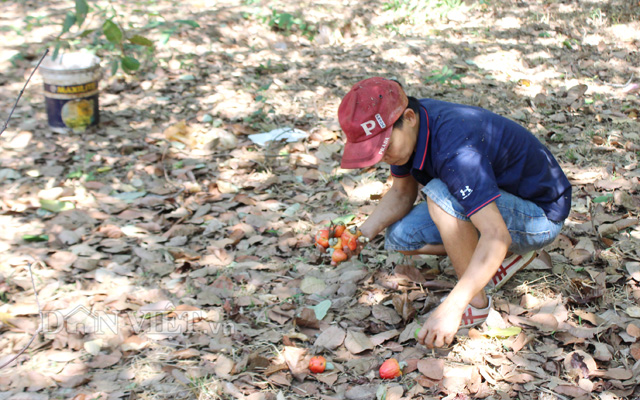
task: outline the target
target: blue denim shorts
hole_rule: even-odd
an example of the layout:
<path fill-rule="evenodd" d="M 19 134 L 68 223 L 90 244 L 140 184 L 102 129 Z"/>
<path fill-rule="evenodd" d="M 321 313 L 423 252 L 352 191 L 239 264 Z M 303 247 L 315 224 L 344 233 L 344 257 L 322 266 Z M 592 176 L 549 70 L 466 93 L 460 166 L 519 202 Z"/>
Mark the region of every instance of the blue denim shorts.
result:
<path fill-rule="evenodd" d="M 523 199 L 501 190 L 501 195 L 495 201 L 510 233 L 512 241 L 509 251 L 518 254 L 524 254 L 532 250 L 538 250 L 553 242 L 563 227 L 563 223 L 549 220 L 542 209 L 534 203 Z M 385 248 L 389 250 L 404 251 L 415 251 L 427 244 L 442 244 L 442 239 L 429 213 L 427 202 L 423 201 L 418 204 L 404 217 L 387 228 L 386 233 Z M 446 185 L 440 179 L 433 179 L 421 190 L 424 194 L 449 214 L 461 220 L 470 221 L 459 202 L 449 191 Z"/>

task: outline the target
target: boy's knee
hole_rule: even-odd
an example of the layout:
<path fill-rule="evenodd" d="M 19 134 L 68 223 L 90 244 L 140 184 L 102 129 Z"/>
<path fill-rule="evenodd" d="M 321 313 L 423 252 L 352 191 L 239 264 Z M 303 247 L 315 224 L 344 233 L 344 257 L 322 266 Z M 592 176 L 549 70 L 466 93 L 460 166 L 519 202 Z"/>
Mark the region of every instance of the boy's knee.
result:
<path fill-rule="evenodd" d="M 392 224 L 386 228 L 385 235 L 385 240 L 391 243 L 396 243 L 400 242 L 403 235 L 404 230 L 402 225 L 403 221 L 402 219 Z"/>
<path fill-rule="evenodd" d="M 405 249 L 416 247 L 416 237 L 410 233 L 413 231 L 411 221 L 405 218 L 398 221 L 388 227 L 385 233 L 385 248 L 395 250 L 405 254 L 406 250 Z"/>

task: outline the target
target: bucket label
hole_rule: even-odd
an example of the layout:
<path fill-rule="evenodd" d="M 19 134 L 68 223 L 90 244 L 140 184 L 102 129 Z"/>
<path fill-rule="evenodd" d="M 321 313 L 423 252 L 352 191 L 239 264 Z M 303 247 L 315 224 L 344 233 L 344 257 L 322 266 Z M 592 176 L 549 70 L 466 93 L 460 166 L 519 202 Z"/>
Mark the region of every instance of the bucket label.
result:
<path fill-rule="evenodd" d="M 67 100 L 45 97 L 49 126 L 56 128 L 64 128 L 72 130 L 74 132 L 83 132 L 87 127 L 95 125 L 99 123 L 99 113 L 98 94 L 83 98 L 79 98 Z"/>
<path fill-rule="evenodd" d="M 83 84 L 77 85 L 63 86 L 48 84 L 45 83 L 45 92 L 49 93 L 60 94 L 76 94 L 87 93 L 98 89 L 98 82 L 90 82 Z"/>

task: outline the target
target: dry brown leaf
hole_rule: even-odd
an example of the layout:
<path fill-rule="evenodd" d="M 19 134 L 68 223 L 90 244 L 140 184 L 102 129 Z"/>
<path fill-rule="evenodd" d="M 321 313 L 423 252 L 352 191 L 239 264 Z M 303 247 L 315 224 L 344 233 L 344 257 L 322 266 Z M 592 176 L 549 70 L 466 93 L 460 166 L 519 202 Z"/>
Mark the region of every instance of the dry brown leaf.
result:
<path fill-rule="evenodd" d="M 403 284 L 411 284 L 409 285 L 418 284 L 422 284 L 426 283 L 426 279 L 422 274 L 416 267 L 409 265 L 402 264 L 396 266 L 394 270 L 394 274 L 401 279 Z"/>
<path fill-rule="evenodd" d="M 402 397 L 404 393 L 404 388 L 400 385 L 396 385 L 389 387 L 386 392 L 386 395 L 385 400 L 400 400 Z"/>
<path fill-rule="evenodd" d="M 421 387 L 426 388 L 430 388 L 434 387 L 439 384 L 439 381 L 435 381 L 430 379 L 423 375 L 420 375 L 415 378 L 415 380 Z"/>
<path fill-rule="evenodd" d="M 230 377 L 233 370 L 235 364 L 234 361 L 225 356 L 226 355 L 221 354 L 218 358 L 214 364 L 214 371 L 217 376 L 221 378 L 226 379 Z"/>
<path fill-rule="evenodd" d="M 124 234 L 120 228 L 121 227 L 115 226 L 117 225 L 107 224 L 109 225 L 100 226 L 98 230 L 98 234 L 99 233 L 106 237 L 115 239 L 120 238 L 124 236 Z"/>
<path fill-rule="evenodd" d="M 595 346 L 595 350 L 593 354 L 594 358 L 600 361 L 610 362 L 613 357 L 613 356 L 609 350 L 607 344 L 600 342 L 596 342 L 592 344 Z"/>
<path fill-rule="evenodd" d="M 55 269 L 59 271 L 64 271 L 69 272 L 73 263 L 77 260 L 78 256 L 72 252 L 66 251 L 56 251 L 46 261 L 48 265 Z"/>
<path fill-rule="evenodd" d="M 393 304 L 396 312 L 401 316 L 403 321 L 407 321 L 412 320 L 417 312 L 413 304 L 413 302 L 408 299 L 408 295 L 405 291 L 402 295 L 394 295 L 392 299 Z"/>
<path fill-rule="evenodd" d="M 372 399 L 376 398 L 377 386 L 373 384 L 366 384 L 364 385 L 357 385 L 350 388 L 344 394 L 346 399 L 351 400 L 363 400 Z"/>
<path fill-rule="evenodd" d="M 380 304 L 375 304 L 372 308 L 372 315 L 377 319 L 388 324 L 394 325 L 400 323 L 402 319 L 401 318 L 396 311 L 391 308 L 384 306 Z"/>
<path fill-rule="evenodd" d="M 28 371 L 26 374 L 28 389 L 30 391 L 36 392 L 55 384 L 51 378 L 44 375 L 36 371 Z"/>
<path fill-rule="evenodd" d="M 294 347 L 290 346 L 285 346 L 282 354 L 287 365 L 292 374 L 299 380 L 303 380 L 305 376 L 309 373 L 308 367 L 308 363 L 305 359 L 307 353 L 307 349 Z"/>
<path fill-rule="evenodd" d="M 468 334 L 469 338 L 473 340 L 480 340 L 485 338 L 485 336 L 478 330 L 474 328 L 470 328 Z"/>
<path fill-rule="evenodd" d="M 444 375 L 444 360 L 440 359 L 430 358 L 425 358 L 427 359 L 422 359 L 417 363 L 417 367 L 420 372 L 427 377 L 432 380 L 438 381 L 442 379 Z"/>
<path fill-rule="evenodd" d="M 293 318 L 295 314 L 295 310 L 290 310 L 286 311 L 282 310 L 278 305 L 269 310 L 267 314 L 270 319 L 280 324 L 284 324 L 288 321 Z"/>
<path fill-rule="evenodd" d="M 554 392 L 555 392 L 561 395 L 568 396 L 575 398 L 586 396 L 588 395 L 588 392 L 581 388 L 577 386 L 571 385 L 559 385 L 554 388 Z"/>
<path fill-rule="evenodd" d="M 292 386 L 291 389 L 294 393 L 300 396 L 307 397 L 316 398 L 319 390 L 317 384 L 310 382 L 304 382 L 297 385 Z"/>
<path fill-rule="evenodd" d="M 523 324 L 535 327 L 540 330 L 544 332 L 550 332 L 557 331 L 559 326 L 558 321 L 553 315 L 541 313 L 539 313 L 527 318 L 523 318 L 510 315 L 508 318 L 512 323 L 517 324 Z"/>
<path fill-rule="evenodd" d="M 121 351 L 129 351 L 133 350 L 136 351 L 142 349 L 148 345 L 148 340 L 140 336 L 136 335 L 132 335 L 126 339 L 121 345 Z"/>
<path fill-rule="evenodd" d="M 171 355 L 172 357 L 178 359 L 187 359 L 200 356 L 200 352 L 196 349 L 192 348 L 187 348 L 189 349 L 185 349 L 174 351 Z"/>
<path fill-rule="evenodd" d="M 83 363 L 71 363 L 66 365 L 60 373 L 50 376 L 61 386 L 67 388 L 71 388 L 76 387 L 85 383 L 91 380 L 91 376 L 87 375 L 88 370 L 87 366 Z"/>
<path fill-rule="evenodd" d="M 272 364 L 267 367 L 264 373 L 267 376 L 277 373 L 281 371 L 287 370 L 289 369 L 287 364 L 284 362 L 282 363 L 276 364 Z"/>
<path fill-rule="evenodd" d="M 182 120 L 168 127 L 164 130 L 163 134 L 166 140 L 171 141 L 175 141 L 180 142 L 190 147 L 194 147 L 197 143 L 195 138 L 192 135 L 192 128 L 188 127 L 185 120 Z"/>
<path fill-rule="evenodd" d="M 633 372 L 624 368 L 620 367 L 621 368 L 610 368 L 605 371 L 601 372 L 599 371 L 597 375 L 602 377 L 606 379 L 625 380 L 631 379 L 633 376 Z"/>
<path fill-rule="evenodd" d="M 524 333 L 525 332 L 520 332 L 520 333 L 516 338 L 511 341 L 507 341 L 506 345 L 511 348 L 514 353 L 518 353 L 523 347 L 533 340 L 533 336 L 529 336 Z"/>
<path fill-rule="evenodd" d="M 637 282 L 640 283 L 640 262 L 633 261 L 625 263 L 625 266 L 630 277 Z"/>
<path fill-rule="evenodd" d="M 630 348 L 630 352 L 632 356 L 636 361 L 640 360 L 640 342 L 639 342 L 632 344 Z"/>
<path fill-rule="evenodd" d="M 291 380 L 290 376 L 282 372 L 279 372 L 269 376 L 268 381 L 278 386 L 283 386 L 287 387 L 291 385 Z"/>
<path fill-rule="evenodd" d="M 358 354 L 363 352 L 374 348 L 373 344 L 367 335 L 361 332 L 357 331 L 349 330 L 344 341 L 345 347 L 353 354 Z"/>
<path fill-rule="evenodd" d="M 76 359 L 81 357 L 83 354 L 71 351 L 48 351 L 47 354 L 47 358 L 52 361 L 57 362 L 68 362 Z"/>
<path fill-rule="evenodd" d="M 370 337 L 370 340 L 373 345 L 374 346 L 378 346 L 391 339 L 394 338 L 400 334 L 400 332 L 394 329 L 392 330 L 385 331 Z"/>
<path fill-rule="evenodd" d="M 530 382 L 534 380 L 534 378 L 532 375 L 525 373 L 515 373 L 517 374 L 512 374 L 505 377 L 505 381 L 509 382 L 510 383 L 515 383 L 522 384 Z"/>
<path fill-rule="evenodd" d="M 333 386 L 338 379 L 338 371 L 328 373 L 316 374 L 313 376 L 319 381 L 329 386 L 329 387 Z"/>
<path fill-rule="evenodd" d="M 631 336 L 635 338 L 636 338 L 640 337 L 640 327 L 637 325 L 633 323 L 631 323 L 627 325 L 626 332 Z"/>
<path fill-rule="evenodd" d="M 468 387 L 469 383 L 473 381 L 474 377 L 474 371 L 475 367 L 466 366 L 464 367 L 453 367 L 445 369 L 444 377 L 441 383 L 442 387 L 449 393 L 463 394 L 465 395 L 469 393 L 469 389 Z"/>
<path fill-rule="evenodd" d="M 580 350 L 577 350 L 566 355 L 564 361 L 564 365 L 565 371 L 570 374 L 578 376 L 584 378 L 588 378 L 593 372 L 597 370 L 597 365 L 595 361 L 592 356 Z"/>
<path fill-rule="evenodd" d="M 594 387 L 595 386 L 593 382 L 588 379 L 582 378 L 578 380 L 578 386 L 585 391 L 589 393 L 591 393 L 593 391 Z"/>
<path fill-rule="evenodd" d="M 294 319 L 296 325 L 298 326 L 310 328 L 315 329 L 319 328 L 320 321 L 316 318 L 315 311 L 309 308 L 303 308 L 301 312 L 300 311 L 300 316 Z"/>
<path fill-rule="evenodd" d="M 333 325 L 321 333 L 316 340 L 314 344 L 316 346 L 322 347 L 328 350 L 333 350 L 340 346 L 344 341 L 346 335 L 345 331 L 337 326 Z"/>
<path fill-rule="evenodd" d="M 403 369 L 403 374 L 407 374 L 417 370 L 418 368 L 418 363 L 421 359 L 413 358 L 405 358 L 403 361 L 407 364 Z"/>
<path fill-rule="evenodd" d="M 120 361 L 122 357 L 122 353 L 117 350 L 112 353 L 108 355 L 100 354 L 94 357 L 91 362 L 86 363 L 90 368 L 99 369 L 104 369 L 112 366 L 116 364 Z"/>

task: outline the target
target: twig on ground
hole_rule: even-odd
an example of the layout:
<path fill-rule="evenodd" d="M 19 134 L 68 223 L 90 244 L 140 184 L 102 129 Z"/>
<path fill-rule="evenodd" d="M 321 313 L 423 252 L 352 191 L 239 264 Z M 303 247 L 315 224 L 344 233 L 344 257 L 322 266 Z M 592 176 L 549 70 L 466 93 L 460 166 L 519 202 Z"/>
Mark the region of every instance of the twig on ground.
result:
<path fill-rule="evenodd" d="M 632 73 L 631 76 L 628 81 L 624 84 L 611 84 L 607 83 L 610 87 L 619 88 L 623 88 L 629 85 L 633 79 L 634 77 L 634 73 Z"/>
<path fill-rule="evenodd" d="M 1 369 L 9 365 L 25 352 L 30 346 L 33 342 L 39 333 L 43 332 L 44 328 L 44 319 L 43 315 L 42 310 L 39 303 L 38 294 L 32 272 L 31 267 L 32 264 L 29 264 L 28 267 L 29 272 L 37 306 L 40 318 L 40 324 L 34 333 L 32 337 L 25 347 L 16 355 L 12 358 L 0 366 L 0 370 Z M 35 263 L 42 265 L 40 261 L 38 261 Z"/>
<path fill-rule="evenodd" d="M 24 92 L 30 80 L 34 74 L 37 69 L 40 65 L 45 57 L 48 53 L 50 49 L 46 49 L 44 53 L 39 61 L 31 73 L 25 84 L 20 92 L 12 109 L 10 112 L 8 117 L 1 131 L 0 132 L 0 136 L 5 131 L 8 125 L 12 115 L 16 108 L 20 99 Z"/>
<path fill-rule="evenodd" d="M 179 188 L 180 186 L 172 180 L 171 180 L 169 176 L 168 177 L 167 167 L 164 162 L 165 160 L 166 155 L 169 150 L 170 146 L 170 143 L 167 143 L 163 152 L 161 159 L 161 165 L 163 166 L 163 170 L 165 179 L 168 183 L 174 187 Z"/>
<path fill-rule="evenodd" d="M 562 400 L 570 400 L 566 397 L 556 393 L 551 390 L 538 386 L 535 387 L 540 390 L 549 394 L 553 395 Z"/>

